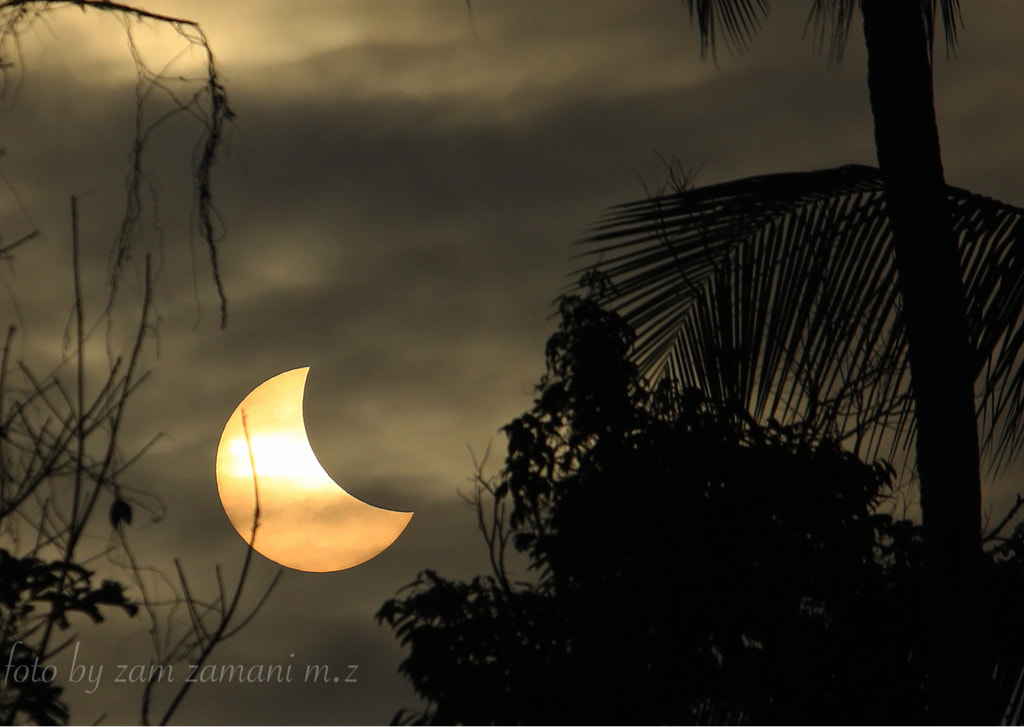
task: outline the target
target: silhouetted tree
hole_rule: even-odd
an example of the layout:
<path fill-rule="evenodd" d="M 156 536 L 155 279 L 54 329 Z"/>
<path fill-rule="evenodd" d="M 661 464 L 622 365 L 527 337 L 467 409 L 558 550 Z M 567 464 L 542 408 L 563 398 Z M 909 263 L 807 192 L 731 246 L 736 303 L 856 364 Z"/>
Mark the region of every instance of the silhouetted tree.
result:
<path fill-rule="evenodd" d="M 101 294 L 105 302 L 90 310 L 94 292 L 83 283 L 77 204 L 72 196 L 68 280 L 49 280 L 55 297 L 70 290 L 68 324 L 43 374 L 18 356 L 18 329 L 11 323 L 0 345 L 0 686 L 0 724 L 62 724 L 71 719 L 54 659 L 73 644 L 82 627 L 98 623 L 118 611 L 141 616 L 152 646 L 151 662 L 161 665 L 184 661 L 202 664 L 212 650 L 248 622 L 240 607 L 252 549 L 245 554 L 236 585 L 230 592 L 218 566 L 218 594 L 206 599 L 190 587 L 179 563 L 176 582 L 137 559 L 128 538 L 133 520 L 159 520 L 164 512 L 158 496 L 132 484 L 129 471 L 153 442 L 126 452 L 123 440 L 129 404 L 148 375 L 144 365 L 157 327 L 153 295 L 155 275 L 149 255 L 134 255 L 145 201 L 157 194 L 143 158 L 155 128 L 176 115 L 197 119 L 202 130 L 193 153 L 194 224 L 209 249 L 213 282 L 220 297 L 222 323 L 227 315 L 216 257 L 217 232 L 210 190 L 210 175 L 230 112 L 209 45 L 200 27 L 191 21 L 105 0 L 1 0 L 0 5 L 0 96 L 9 95 L 20 65 L 20 37 L 48 12 L 71 6 L 116 16 L 122 22 L 138 77 L 135 135 L 131 147 L 124 218 L 111 247 L 109 278 Z M 172 76 L 171 65 L 156 73 L 147 67 L 132 35 L 136 22 L 152 22 L 170 28 L 188 48 L 202 52 L 203 72 L 190 78 Z M 145 724 L 154 712 L 162 724 L 171 718 L 190 684 L 174 683 L 175 694 L 157 704 L 152 683 L 142 693 L 140 717 Z M 37 230 L 0 247 L 0 258 L 27 254 Z M 130 302 L 118 298 L 119 283 L 130 268 L 140 285 Z M 172 105 L 153 121 L 145 121 L 147 105 L 158 97 Z"/>
<path fill-rule="evenodd" d="M 641 378 L 629 355 L 634 336 L 624 321 L 587 298 L 568 296 L 561 301 L 561 326 L 547 345 L 548 370 L 532 409 L 506 426 L 508 454 L 499 479 L 478 478 L 477 514 L 491 551 L 493 572 L 466 583 L 448 581 L 432 571 L 423 572 L 405 595 L 387 602 L 377 615 L 411 651 L 400 668 L 427 703 L 424 713 L 399 715 L 431 723 L 674 723 L 736 721 L 800 723 L 915 723 L 932 720 L 927 705 L 921 528 L 886 512 L 894 470 L 884 462 L 868 464 L 841 448 L 829 430 L 806 423 L 760 425 L 741 409 L 717 403 L 666 378 L 652 388 Z M 1024 605 L 1018 533 L 1005 540 L 996 532 L 991 568 L 999 570 L 1009 676 L 1014 680 L 1024 640 L 1010 604 Z M 525 583 L 510 576 L 504 559 L 506 543 L 527 558 L 535 578 Z"/>
<path fill-rule="evenodd" d="M 764 175 L 693 188 L 686 174 L 674 166 L 669 184 L 648 198 L 612 208 L 587 240 L 598 259 L 586 280 L 598 280 L 597 297 L 626 318 L 639 331 L 634 355 L 643 373 L 657 380 L 663 374 L 747 409 L 759 420 L 834 422 L 847 445 L 868 458 L 881 454 L 911 465 L 914 422 L 904 328 L 898 324 L 898 294 L 883 181 L 877 169 L 856 164 L 833 169 Z M 1017 252 L 1024 242 L 1024 209 L 961 189 L 947 187 L 963 269 L 979 402 L 978 421 L 991 467 L 1011 462 L 1024 438 L 1021 393 L 1024 389 L 1024 257 Z"/>
<path fill-rule="evenodd" d="M 52 622 L 62 629 L 70 628 L 69 616 L 77 612 L 87 616 L 94 622 L 104 621 L 101 606 L 120 607 L 133 616 L 139 608 L 126 599 L 123 584 L 104 579 L 98 586 L 93 579 L 94 573 L 76 564 L 58 560 L 47 562 L 33 556 L 15 557 L 5 549 L 0 549 L 0 644 L 3 648 L 3 687 L 0 691 L 0 724 L 32 723 L 37 724 L 65 724 L 69 716 L 61 697 L 62 689 L 48 673 L 49 659 L 30 645 L 32 635 Z"/>
<path fill-rule="evenodd" d="M 989 644 L 984 627 L 984 606 L 980 603 L 981 533 L 980 460 L 973 386 L 979 365 L 971 335 L 952 208 L 945 183 L 934 108 L 931 62 L 935 27 L 941 15 L 948 47 L 954 47 L 960 15 L 959 0 L 814 0 L 811 10 L 836 61 L 841 57 L 853 16 L 860 8 L 868 60 L 868 85 L 887 224 L 900 307 L 900 323 L 911 380 L 910 395 L 914 408 L 916 457 L 928 554 L 929 655 L 934 660 L 932 694 L 939 722 L 972 722 L 992 718 L 980 712 L 987 681 L 983 655 Z M 717 31 L 741 47 L 750 40 L 771 5 L 767 0 L 686 0 L 698 23 L 704 52 L 713 47 Z M 671 305 L 672 295 L 660 297 L 664 305 Z M 884 389 L 890 382 L 875 380 Z M 704 220 L 714 228 L 716 219 Z"/>

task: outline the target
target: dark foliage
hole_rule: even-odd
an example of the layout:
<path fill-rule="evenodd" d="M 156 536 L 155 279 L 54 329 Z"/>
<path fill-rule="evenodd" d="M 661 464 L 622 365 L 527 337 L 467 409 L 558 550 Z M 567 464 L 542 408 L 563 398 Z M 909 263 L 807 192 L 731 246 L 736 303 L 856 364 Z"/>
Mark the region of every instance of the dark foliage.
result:
<path fill-rule="evenodd" d="M 486 496 L 508 506 L 485 531 L 489 542 L 508 540 L 528 558 L 536 577 L 529 583 L 509 581 L 502 566 L 467 583 L 449 581 L 428 570 L 377 613 L 411 652 L 400 668 L 428 704 L 423 714 L 400 712 L 397 718 L 436 723 L 667 723 L 751 721 L 757 723 L 917 723 L 929 720 L 926 709 L 920 527 L 883 512 L 895 472 L 886 463 L 864 464 L 825 433 L 807 425 L 759 425 L 749 416 L 664 380 L 652 391 L 626 356 L 634 337 L 628 325 L 587 298 L 566 297 L 561 303 L 562 325 L 547 346 L 548 369 L 533 408 L 504 428 L 509 440 L 506 464 L 498 481 L 480 481 Z M 1024 634 L 1015 616 L 1024 601 L 1021 530 L 991 553 L 992 580 L 1002 610 L 993 615 L 1003 630 L 1004 673 L 1014 680 Z"/>
<path fill-rule="evenodd" d="M 597 296 L 638 330 L 634 355 L 644 372 L 655 378 L 664 373 L 715 398 L 740 400 L 759 420 L 838 422 L 844 435 L 860 440 L 862 455 L 906 458 L 915 427 L 904 329 L 898 322 L 897 276 L 892 257 L 893 238 L 883 181 L 877 169 L 849 164 L 840 168 L 766 175 L 689 189 L 683 173 L 677 191 L 621 205 L 610 210 L 588 238 L 592 268 L 607 280 Z M 960 253 L 978 397 L 978 426 L 992 466 L 1012 462 L 1024 445 L 1024 301 L 1024 209 L 955 187 L 946 187 Z"/>
<path fill-rule="evenodd" d="M 61 631 L 70 628 L 69 616 L 77 611 L 97 624 L 105 619 L 99 607 L 119 607 L 131 615 L 137 614 L 138 607 L 126 599 L 122 584 L 104 579 L 99 586 L 94 584 L 92 572 L 76 564 L 62 561 L 47 562 L 31 556 L 19 558 L 0 548 L 0 652 L 3 656 L 4 673 L 0 687 L 0 724 L 12 724 L 26 719 L 35 724 L 65 724 L 68 719 L 67 707 L 60 698 L 63 689 L 53 679 L 51 669 L 40 657 L 38 651 L 26 645 L 31 636 L 52 621 Z"/>

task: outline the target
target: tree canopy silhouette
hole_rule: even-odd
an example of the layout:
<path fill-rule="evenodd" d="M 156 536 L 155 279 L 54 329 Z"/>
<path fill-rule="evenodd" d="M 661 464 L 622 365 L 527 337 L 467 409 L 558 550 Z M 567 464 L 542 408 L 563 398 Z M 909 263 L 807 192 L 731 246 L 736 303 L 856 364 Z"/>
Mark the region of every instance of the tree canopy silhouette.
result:
<path fill-rule="evenodd" d="M 736 402 L 760 420 L 838 422 L 840 436 L 858 453 L 912 464 L 914 421 L 905 329 L 899 324 L 898 287 L 884 184 L 879 170 L 859 164 L 830 169 L 769 174 L 695 188 L 685 173 L 674 168 L 669 190 L 611 208 L 585 239 L 595 272 L 604 281 L 596 293 L 600 302 L 620 313 L 637 331 L 636 360 L 645 376 L 670 376 L 719 400 Z M 978 421 L 989 466 L 994 469 L 1013 460 L 1024 438 L 1024 259 L 1019 252 L 1024 236 L 1024 208 L 951 186 L 946 189 L 960 255 L 978 401 Z"/>
<path fill-rule="evenodd" d="M 498 478 L 477 477 L 477 512 L 492 558 L 492 573 L 457 583 L 428 570 L 377 613 L 411 651 L 400 668 L 427 704 L 422 713 L 399 712 L 399 718 L 427 723 L 688 723 L 749 721 L 765 723 L 916 723 L 933 721 L 927 702 L 921 527 L 888 511 L 895 471 L 885 462 L 866 463 L 841 447 L 830 428 L 815 423 L 759 424 L 742 409 L 719 403 L 666 377 L 650 387 L 630 359 L 633 329 L 591 299 L 569 296 L 560 301 L 561 325 L 547 345 L 547 369 L 532 409 L 506 426 L 509 453 Z M 1007 536 L 993 532 L 985 569 L 999 610 L 1001 673 L 1015 680 L 1024 642 L 1014 611 L 1024 604 L 1022 530 Z M 527 559 L 533 578 L 516 581 L 506 563 L 506 544 Z"/>
<path fill-rule="evenodd" d="M 960 0 L 812 0 L 811 15 L 835 62 L 841 59 L 853 17 L 860 11 L 867 58 L 867 88 L 871 105 L 877 161 L 886 199 L 885 216 L 891 230 L 891 247 L 914 409 L 916 462 L 927 551 L 929 658 L 933 660 L 931 694 L 939 723 L 975 723 L 983 718 L 987 638 L 984 610 L 977 596 L 982 590 L 980 458 L 973 387 L 976 371 L 953 214 L 947 195 L 934 103 L 932 59 L 935 30 L 941 19 L 948 50 L 956 46 L 960 13 Z M 770 0 L 685 0 L 699 27 L 703 53 L 713 49 L 717 37 L 744 48 L 770 11 Z"/>

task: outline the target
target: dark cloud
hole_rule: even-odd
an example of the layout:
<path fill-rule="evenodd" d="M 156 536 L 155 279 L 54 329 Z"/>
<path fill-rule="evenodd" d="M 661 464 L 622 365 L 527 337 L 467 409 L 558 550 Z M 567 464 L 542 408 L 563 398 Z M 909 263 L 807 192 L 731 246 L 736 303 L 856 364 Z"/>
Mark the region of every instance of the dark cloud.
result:
<path fill-rule="evenodd" d="M 160 495 L 168 515 L 155 526 L 134 526 L 139 551 L 169 573 L 179 556 L 199 588 L 214 589 L 214 563 L 236 573 L 245 547 L 220 509 L 212 469 L 221 428 L 240 400 L 260 382 L 286 369 L 310 365 L 305 418 L 314 449 L 331 475 L 358 496 L 379 506 L 417 512 L 406 533 L 378 559 L 336 575 L 289 573 L 259 619 L 215 657 L 218 663 L 281 663 L 360 663 L 360 683 L 340 691 L 318 685 L 223 685 L 198 688 L 179 716 L 185 722 L 380 722 L 413 697 L 395 671 L 402 655 L 391 636 L 371 619 L 380 603 L 427 566 L 460 578 L 488 567 L 473 518 L 457 494 L 490 441 L 496 468 L 505 442 L 498 428 L 528 407 L 543 361 L 553 302 L 581 263 L 572 244 L 608 205 L 642 196 L 665 177 L 659 154 L 699 170 L 698 184 L 761 173 L 873 161 L 873 141 L 857 28 L 843 67 L 832 70 L 802 35 L 805 7 L 781 7 L 746 55 L 703 64 L 683 6 L 674 2 L 511 3 L 474 1 L 472 26 L 464 3 L 321 2 L 202 3 L 152 3 L 202 21 L 221 60 L 239 117 L 214 182 L 228 235 L 219 250 L 230 307 L 229 327 L 220 332 L 204 249 L 187 233 L 191 202 L 187 179 L 197 128 L 187 123 L 171 124 L 155 135 L 147 167 L 157 195 L 147 200 L 138 255 L 159 253 L 161 332 L 152 381 L 139 394 L 129 440 L 140 444 L 159 431 L 166 435 L 131 474 L 133 482 Z M 7 152 L 0 165 L 32 215 L 11 201 L 0 210 L 5 238 L 36 224 L 46 235 L 2 277 L 18 287 L 30 359 L 57 355 L 68 314 L 68 197 L 81 194 L 94 310 L 104 301 L 108 246 L 120 223 L 134 100 L 133 86 L 107 36 L 69 49 L 69 61 L 28 54 L 21 95 L 0 126 Z M 950 180 L 1011 201 L 1023 202 L 1017 83 L 1023 69 L 1015 49 L 1022 19 L 1005 3 L 969 20 L 958 60 L 937 62 L 937 101 Z M 135 721 L 136 691 L 108 689 L 73 699 L 82 721 L 106 712 L 112 722 Z M 145 638 L 117 641 L 100 634 L 95 659 L 145 660 Z M 260 559 L 256 581 L 266 583 L 274 569 Z"/>

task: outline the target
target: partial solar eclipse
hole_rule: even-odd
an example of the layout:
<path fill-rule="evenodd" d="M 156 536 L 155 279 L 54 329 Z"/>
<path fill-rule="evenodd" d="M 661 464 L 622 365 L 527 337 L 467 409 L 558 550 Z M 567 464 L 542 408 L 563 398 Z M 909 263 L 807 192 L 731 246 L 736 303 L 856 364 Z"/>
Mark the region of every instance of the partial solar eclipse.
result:
<path fill-rule="evenodd" d="M 308 440 L 302 412 L 306 378 L 309 367 L 284 372 L 257 387 L 239 404 L 224 428 L 217 452 L 216 473 L 220 498 L 227 515 L 240 536 L 262 555 L 284 566 L 302 571 L 323 572 L 347 569 L 372 559 L 392 544 L 405 529 L 414 514 L 377 508 L 352 496 L 329 476 L 315 456 Z M 254 539 L 253 526 L 258 504 L 258 519 Z"/>

